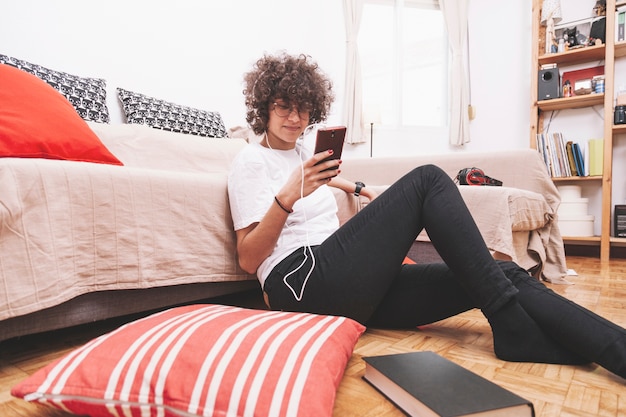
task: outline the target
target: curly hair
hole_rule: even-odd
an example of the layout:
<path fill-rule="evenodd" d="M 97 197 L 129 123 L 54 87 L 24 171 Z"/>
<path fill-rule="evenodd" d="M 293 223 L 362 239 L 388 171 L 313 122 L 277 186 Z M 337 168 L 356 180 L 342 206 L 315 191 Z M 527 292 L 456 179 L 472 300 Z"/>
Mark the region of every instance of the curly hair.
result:
<path fill-rule="evenodd" d="M 246 115 L 246 120 L 254 132 L 259 135 L 265 132 L 268 124 L 271 107 L 275 99 L 282 99 L 288 104 L 294 104 L 302 108 L 310 108 L 309 124 L 322 122 L 327 119 L 334 96 L 330 79 L 320 70 L 318 65 L 308 56 L 303 54 L 296 56 L 292 56 L 285 53 L 275 56 L 265 55 L 255 63 L 253 69 L 244 75 L 245 87 L 243 91 L 247 110 Z"/>

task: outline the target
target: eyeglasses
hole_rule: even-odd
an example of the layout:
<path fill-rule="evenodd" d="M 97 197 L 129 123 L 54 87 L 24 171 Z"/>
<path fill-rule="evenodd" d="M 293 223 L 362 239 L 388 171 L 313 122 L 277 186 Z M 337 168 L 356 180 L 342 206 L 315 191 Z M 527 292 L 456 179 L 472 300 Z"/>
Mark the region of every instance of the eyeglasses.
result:
<path fill-rule="evenodd" d="M 273 105 L 273 109 L 277 116 L 282 118 L 287 117 L 291 115 L 293 111 L 296 111 L 300 119 L 308 119 L 310 114 L 310 109 L 300 109 L 296 106 L 289 106 L 275 102 Z"/>

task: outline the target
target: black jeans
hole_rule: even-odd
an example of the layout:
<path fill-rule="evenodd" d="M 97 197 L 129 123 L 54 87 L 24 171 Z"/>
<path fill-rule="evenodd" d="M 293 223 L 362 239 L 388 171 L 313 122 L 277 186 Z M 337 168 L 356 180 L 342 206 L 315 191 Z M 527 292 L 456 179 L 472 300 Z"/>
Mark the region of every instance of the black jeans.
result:
<path fill-rule="evenodd" d="M 415 169 L 400 179 L 346 223 L 320 245 L 311 248 L 315 257 L 305 255 L 305 248 L 297 250 L 275 267 L 265 282 L 264 287 L 272 309 L 346 316 L 368 325 L 386 327 L 411 327 L 436 321 L 476 307 L 480 308 L 487 316 L 505 304 L 517 291 L 490 254 L 455 184 L 441 169 L 433 165 L 425 165 Z M 446 264 L 412 265 L 401 264 L 415 238 L 425 228 L 432 242 Z M 289 286 L 298 294 L 304 285 L 301 298 L 298 302 Z M 307 279 L 314 258 L 314 270 Z M 291 274 L 304 262 L 303 266 Z"/>

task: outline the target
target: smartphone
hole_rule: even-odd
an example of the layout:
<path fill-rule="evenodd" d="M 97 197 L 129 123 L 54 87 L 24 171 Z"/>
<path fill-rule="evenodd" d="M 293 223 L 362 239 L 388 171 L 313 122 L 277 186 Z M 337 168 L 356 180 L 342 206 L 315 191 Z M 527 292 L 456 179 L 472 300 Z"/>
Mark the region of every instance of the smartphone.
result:
<path fill-rule="evenodd" d="M 333 154 L 319 162 L 318 164 L 329 160 L 338 159 L 341 157 L 345 135 L 347 128 L 344 126 L 335 126 L 337 127 L 322 128 L 317 130 L 315 149 L 314 154 L 332 149 L 333 150 Z M 336 169 L 339 167 L 328 168 L 331 169 Z"/>

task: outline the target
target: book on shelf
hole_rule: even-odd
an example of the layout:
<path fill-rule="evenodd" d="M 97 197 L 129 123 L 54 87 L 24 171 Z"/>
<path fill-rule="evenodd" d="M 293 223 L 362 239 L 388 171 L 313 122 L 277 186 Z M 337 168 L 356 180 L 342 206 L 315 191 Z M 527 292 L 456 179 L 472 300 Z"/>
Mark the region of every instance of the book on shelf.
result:
<path fill-rule="evenodd" d="M 573 146 L 573 141 L 567 141 L 566 144 L 567 155 L 570 168 L 571 176 L 579 176 L 578 172 L 577 165 L 575 161 L 575 156 Z"/>
<path fill-rule="evenodd" d="M 589 176 L 601 176 L 603 173 L 603 155 L 604 139 L 591 139 L 588 141 L 589 151 Z"/>
<path fill-rule="evenodd" d="M 587 176 L 588 174 L 585 167 L 586 166 L 585 161 L 581 147 L 579 143 L 573 142 L 572 146 L 575 163 L 577 168 L 577 172 L 579 176 Z"/>
<path fill-rule="evenodd" d="M 561 133 L 558 132 L 553 134 L 553 138 L 557 152 L 557 161 L 559 165 L 559 172 L 561 177 L 568 177 L 572 176 L 568 159 L 568 155 L 566 149 L 566 143 Z"/>
<path fill-rule="evenodd" d="M 423 351 L 379 356 L 364 357 L 366 368 L 363 378 L 410 416 L 439 417 L 452 417 L 471 416 L 475 417 L 502 416 L 515 417 L 520 416 L 534 416 L 534 407 L 532 402 L 433 352 Z"/>

